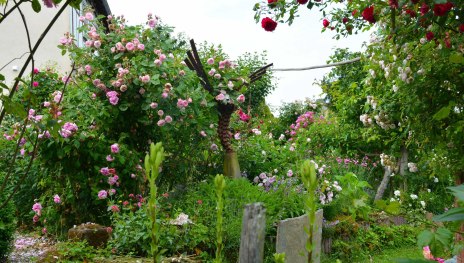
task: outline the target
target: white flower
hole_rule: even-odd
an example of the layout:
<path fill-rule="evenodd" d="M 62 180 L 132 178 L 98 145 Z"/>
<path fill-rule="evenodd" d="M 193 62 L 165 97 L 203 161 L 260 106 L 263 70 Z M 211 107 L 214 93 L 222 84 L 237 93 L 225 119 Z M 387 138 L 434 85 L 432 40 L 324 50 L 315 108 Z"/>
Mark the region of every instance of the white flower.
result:
<path fill-rule="evenodd" d="M 391 202 L 395 202 L 397 200 L 395 198 L 391 198 L 390 201 Z"/>
<path fill-rule="evenodd" d="M 278 139 L 280 141 L 284 140 L 285 139 L 285 135 L 283 134 L 282 133 Z"/>
<path fill-rule="evenodd" d="M 186 215 L 188 214 L 180 213 L 176 219 L 170 221 L 170 224 L 173 225 L 180 225 L 191 224 L 192 222 L 188 217 L 190 216 Z"/>
<path fill-rule="evenodd" d="M 439 179 L 435 177 L 434 178 L 434 182 L 437 183 L 439 182 Z"/>
<path fill-rule="evenodd" d="M 261 153 L 263 153 L 261 154 L 265 156 L 266 155 L 266 151 L 263 150 Z"/>
<path fill-rule="evenodd" d="M 431 193 L 431 189 L 427 189 L 427 192 L 430 193 Z"/>
<path fill-rule="evenodd" d="M 395 190 L 394 193 L 395 196 L 400 196 L 401 192 L 399 190 Z"/>
<path fill-rule="evenodd" d="M 420 41 L 421 44 L 424 44 L 428 41 L 424 38 L 421 38 Z"/>
<path fill-rule="evenodd" d="M 392 90 L 396 93 L 398 90 L 398 86 L 394 85 L 393 84 Z"/>
<path fill-rule="evenodd" d="M 410 195 L 410 196 L 412 200 L 415 200 L 419 197 L 417 195 L 413 194 Z"/>
<path fill-rule="evenodd" d="M 426 204 L 424 201 L 420 201 L 421 206 L 424 208 L 425 208 Z"/>

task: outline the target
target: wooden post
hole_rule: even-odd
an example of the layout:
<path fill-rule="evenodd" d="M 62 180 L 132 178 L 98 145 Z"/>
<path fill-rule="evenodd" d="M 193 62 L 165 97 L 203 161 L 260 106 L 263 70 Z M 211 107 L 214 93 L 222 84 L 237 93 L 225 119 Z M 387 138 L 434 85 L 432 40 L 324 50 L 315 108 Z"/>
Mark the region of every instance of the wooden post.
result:
<path fill-rule="evenodd" d="M 266 225 L 265 216 L 265 209 L 262 203 L 253 203 L 245 206 L 243 217 L 242 226 L 240 247 L 239 256 L 239 263 L 262 263 L 264 259 L 264 249 L 265 229 Z"/>

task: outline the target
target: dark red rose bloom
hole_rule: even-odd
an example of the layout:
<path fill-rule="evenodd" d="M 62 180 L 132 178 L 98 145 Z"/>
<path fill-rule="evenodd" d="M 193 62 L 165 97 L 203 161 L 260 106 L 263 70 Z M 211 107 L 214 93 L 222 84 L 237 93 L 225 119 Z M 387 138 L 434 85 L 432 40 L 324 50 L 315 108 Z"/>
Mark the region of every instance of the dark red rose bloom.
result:
<path fill-rule="evenodd" d="M 459 31 L 462 33 L 464 33 L 464 24 L 461 24 L 459 27 Z"/>
<path fill-rule="evenodd" d="M 330 23 L 327 19 L 323 19 L 323 24 L 324 28 L 328 27 Z"/>
<path fill-rule="evenodd" d="M 411 17 L 411 18 L 415 18 L 417 15 L 417 14 L 414 10 L 408 9 L 404 11 L 406 12 L 405 13 Z"/>
<path fill-rule="evenodd" d="M 308 1 L 309 0 L 297 0 L 298 3 L 302 5 L 306 4 Z"/>
<path fill-rule="evenodd" d="M 428 5 L 425 3 L 424 2 L 420 8 L 421 15 L 424 15 L 430 11 L 428 10 L 430 10 Z"/>
<path fill-rule="evenodd" d="M 391 8 L 396 9 L 398 8 L 398 0 L 389 0 L 389 4 Z"/>
<path fill-rule="evenodd" d="M 369 22 L 370 23 L 375 23 L 376 21 L 374 14 L 374 6 L 369 6 L 363 10 L 362 15 L 363 19 Z"/>
<path fill-rule="evenodd" d="M 269 32 L 270 32 L 274 31 L 277 25 L 277 22 L 268 17 L 264 17 L 261 22 L 262 28 Z"/>
<path fill-rule="evenodd" d="M 278 2 L 278 0 L 268 0 L 268 4 L 272 4 Z"/>
<path fill-rule="evenodd" d="M 430 41 L 434 38 L 434 33 L 430 31 L 429 30 L 426 34 L 426 38 L 429 42 Z"/>
<path fill-rule="evenodd" d="M 342 20 L 343 24 L 346 24 L 348 22 L 348 18 L 346 17 L 345 16 Z"/>
<path fill-rule="evenodd" d="M 452 47 L 451 42 L 451 40 L 448 32 L 444 33 L 446 34 L 444 41 L 445 45 L 446 48 L 450 48 Z"/>
<path fill-rule="evenodd" d="M 442 4 L 435 4 L 433 9 L 434 15 L 439 16 L 443 16 L 449 11 L 450 11 L 453 6 L 453 4 L 449 2 Z"/>

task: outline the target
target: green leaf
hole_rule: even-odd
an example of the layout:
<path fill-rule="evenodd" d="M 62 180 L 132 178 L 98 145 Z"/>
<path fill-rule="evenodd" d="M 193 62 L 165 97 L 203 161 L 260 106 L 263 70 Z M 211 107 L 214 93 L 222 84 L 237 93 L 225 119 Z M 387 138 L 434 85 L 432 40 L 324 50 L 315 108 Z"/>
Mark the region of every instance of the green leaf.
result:
<path fill-rule="evenodd" d="M 0 81 L 4 81 L 5 79 L 4 75 L 0 74 Z"/>
<path fill-rule="evenodd" d="M 71 2 L 70 1 L 70 6 L 78 10 L 80 10 L 80 6 L 81 0 L 75 0 Z"/>
<path fill-rule="evenodd" d="M 37 13 L 41 11 L 41 3 L 40 5 L 39 0 L 32 0 L 31 5 L 32 3 L 32 9 Z"/>
<path fill-rule="evenodd" d="M 464 208 L 460 207 L 456 208 L 453 208 L 449 210 L 443 214 L 439 215 L 433 217 L 433 221 L 438 222 L 458 221 L 463 221 L 464 219 Z"/>
<path fill-rule="evenodd" d="M 3 102 L 4 107 L 7 113 L 14 115 L 21 118 L 26 118 L 27 116 L 26 110 L 24 109 L 23 105 L 18 102 L 12 101 L 9 97 L 3 96 L 2 95 L 1 99 Z"/>
<path fill-rule="evenodd" d="M 438 112 L 434 114 L 433 119 L 436 120 L 441 120 L 447 118 L 451 112 L 451 108 L 452 108 L 456 105 L 454 101 L 450 101 L 448 106 L 446 106 L 440 109 Z"/>
<path fill-rule="evenodd" d="M 464 57 L 460 54 L 451 54 L 449 58 L 449 60 L 451 63 L 460 64 L 464 64 Z"/>
<path fill-rule="evenodd" d="M 439 227 L 441 228 L 438 228 L 435 234 L 435 239 L 441 243 L 445 247 L 450 247 L 451 244 L 453 239 L 453 232 L 452 232 L 448 229 L 443 227 Z"/>
<path fill-rule="evenodd" d="M 418 235 L 417 240 L 418 247 L 422 249 L 423 247 L 427 246 L 433 241 L 434 237 L 434 233 L 429 230 L 424 230 Z"/>
<path fill-rule="evenodd" d="M 114 56 L 114 60 L 116 60 L 120 58 L 125 54 L 123 53 L 119 53 Z"/>
<path fill-rule="evenodd" d="M 464 184 L 460 184 L 462 185 L 452 187 L 448 187 L 449 190 L 451 190 L 453 195 L 461 201 L 464 201 Z"/>

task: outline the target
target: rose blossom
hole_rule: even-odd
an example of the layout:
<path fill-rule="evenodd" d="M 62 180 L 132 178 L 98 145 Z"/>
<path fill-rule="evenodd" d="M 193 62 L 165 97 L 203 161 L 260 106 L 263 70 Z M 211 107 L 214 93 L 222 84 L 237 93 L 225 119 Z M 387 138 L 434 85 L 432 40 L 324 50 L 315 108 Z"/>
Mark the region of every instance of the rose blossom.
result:
<path fill-rule="evenodd" d="M 87 12 L 85 15 L 85 18 L 90 21 L 94 19 L 94 17 L 92 13 L 91 12 Z"/>
<path fill-rule="evenodd" d="M 244 103 L 245 101 L 245 96 L 242 94 L 237 97 L 237 101 L 240 103 Z"/>
<path fill-rule="evenodd" d="M 157 123 L 158 127 L 159 125 L 160 127 L 165 125 L 166 121 L 164 120 L 159 120 Z"/>
<path fill-rule="evenodd" d="M 370 6 L 368 7 L 367 7 L 363 10 L 362 15 L 363 19 L 369 22 L 370 23 L 375 23 L 376 21 L 374 14 L 374 6 Z"/>
<path fill-rule="evenodd" d="M 98 198 L 101 199 L 106 199 L 108 194 L 109 193 L 105 190 L 102 190 L 98 192 Z"/>
<path fill-rule="evenodd" d="M 119 144 L 115 143 L 116 144 L 112 144 L 110 147 L 112 153 L 119 153 Z"/>
<path fill-rule="evenodd" d="M 165 117 L 166 124 L 167 123 L 171 123 L 173 119 L 172 118 L 172 117 L 168 115 L 168 116 Z"/>
<path fill-rule="evenodd" d="M 270 32 L 274 31 L 277 26 L 277 22 L 268 17 L 266 17 L 262 19 L 261 24 L 263 29 L 266 29 L 264 30 Z"/>
<path fill-rule="evenodd" d="M 151 108 L 154 109 L 158 107 L 158 104 L 156 102 L 152 102 L 150 105 Z"/>
<path fill-rule="evenodd" d="M 55 194 L 57 195 L 54 195 L 54 202 L 57 204 L 61 203 L 61 197 L 60 199 L 59 195 Z"/>

